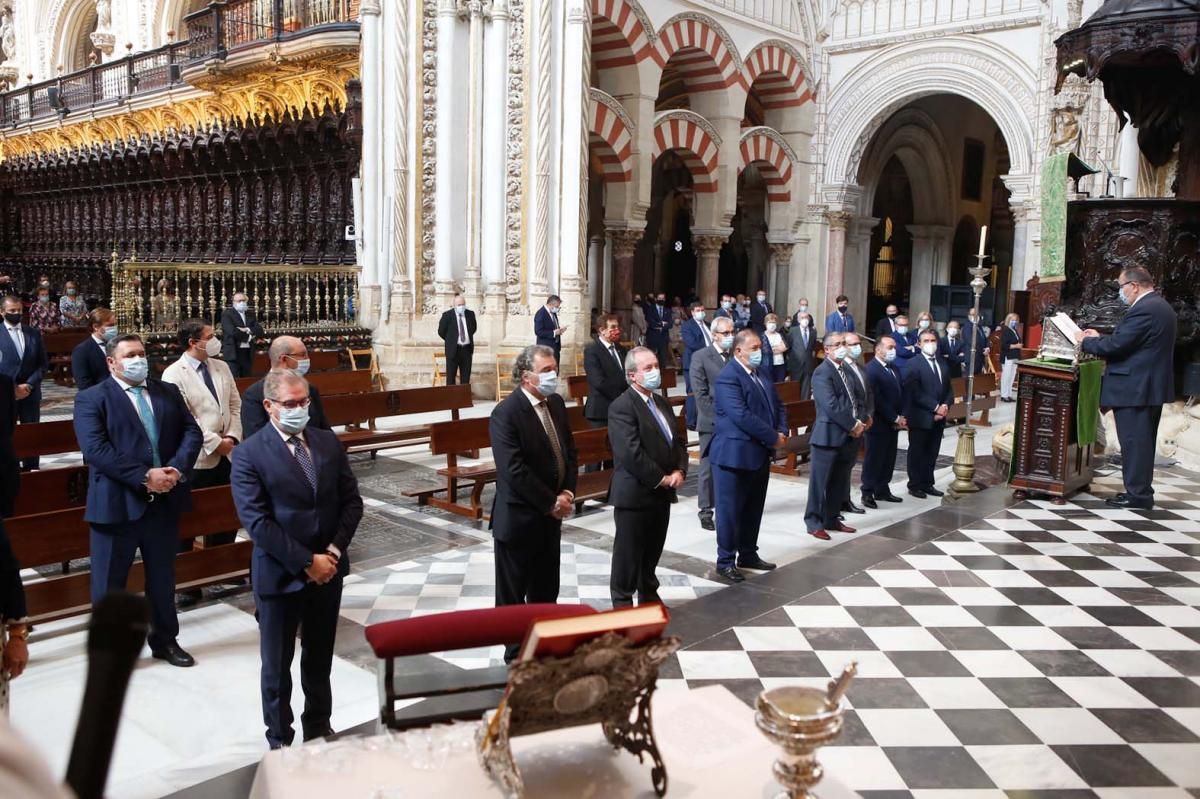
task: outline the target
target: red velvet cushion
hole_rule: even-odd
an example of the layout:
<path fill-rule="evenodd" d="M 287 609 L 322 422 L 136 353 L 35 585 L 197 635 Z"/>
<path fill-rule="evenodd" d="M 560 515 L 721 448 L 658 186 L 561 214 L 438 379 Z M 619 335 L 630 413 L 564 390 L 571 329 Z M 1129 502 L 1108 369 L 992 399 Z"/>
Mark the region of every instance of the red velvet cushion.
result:
<path fill-rule="evenodd" d="M 545 603 L 448 612 L 380 623 L 367 627 L 365 635 L 377 658 L 390 658 L 420 654 L 520 643 L 533 622 L 542 619 L 587 615 L 598 612 L 590 606 Z"/>

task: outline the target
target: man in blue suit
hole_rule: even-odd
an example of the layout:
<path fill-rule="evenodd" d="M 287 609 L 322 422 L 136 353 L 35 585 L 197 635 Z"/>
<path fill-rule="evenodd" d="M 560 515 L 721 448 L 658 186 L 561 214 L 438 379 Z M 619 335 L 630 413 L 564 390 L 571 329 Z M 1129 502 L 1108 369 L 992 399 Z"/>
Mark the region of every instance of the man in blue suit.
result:
<path fill-rule="evenodd" d="M 646 329 L 645 338 L 645 346 L 655 352 L 661 368 L 673 368 L 675 362 L 669 351 L 669 338 L 672 321 L 671 308 L 667 306 L 665 294 L 659 292 L 653 301 L 645 306 Z"/>
<path fill-rule="evenodd" d="M 106 343 L 118 334 L 115 314 L 108 308 L 97 308 L 88 314 L 91 334 L 74 347 L 71 358 L 72 376 L 77 390 L 82 391 L 108 378 L 109 374 L 105 349 Z"/>
<path fill-rule="evenodd" d="M 765 322 L 766 316 L 774 313 L 773 307 L 767 300 L 767 295 L 764 290 L 759 289 L 756 294 L 754 302 L 750 305 L 750 328 L 761 335 L 766 331 Z"/>
<path fill-rule="evenodd" d="M 948 366 L 938 355 L 938 337 L 935 331 L 927 330 L 919 334 L 920 353 L 910 359 L 904 368 L 904 416 L 907 422 L 909 446 L 907 456 L 908 490 L 912 496 L 923 499 L 930 495 L 939 497 L 944 494 L 934 486 L 934 468 L 943 437 L 946 417 L 952 400 L 952 390 Z"/>
<path fill-rule="evenodd" d="M 845 333 L 856 331 L 854 317 L 848 312 L 848 297 L 844 294 L 836 296 L 836 309 L 827 316 L 825 330 L 827 334 L 831 332 Z"/>
<path fill-rule="evenodd" d="M 830 540 L 829 531 L 852 533 L 856 530 L 842 523 L 839 516 L 843 502 L 849 495 L 851 471 L 857 455 L 858 442 L 867 427 L 862 420 L 866 410 L 858 404 L 858 395 L 851 382 L 858 379 L 848 372 L 845 362 L 849 355 L 844 334 L 837 332 L 827 332 L 823 344 L 828 357 L 815 369 L 812 378 L 813 401 L 817 412 L 810 439 L 810 457 L 811 465 L 805 523 L 809 534 L 821 540 Z"/>
<path fill-rule="evenodd" d="M 1155 291 L 1152 278 L 1144 268 L 1134 267 L 1123 271 L 1119 277 L 1118 293 L 1122 302 L 1130 307 L 1111 335 L 1103 336 L 1091 328 L 1076 335 L 1083 351 L 1106 359 L 1106 368 L 1101 389 L 1100 406 L 1113 408 L 1122 457 L 1122 470 L 1125 492 L 1105 500 L 1113 507 L 1148 509 L 1153 505 L 1153 466 L 1162 405 L 1175 399 L 1173 376 L 1177 318 L 1169 303 Z"/>
<path fill-rule="evenodd" d="M 875 345 L 875 357 L 866 367 L 867 378 L 874 400 L 874 420 L 865 437 L 866 449 L 861 478 L 862 505 L 869 508 L 877 508 L 877 501 L 900 502 L 900 498 L 892 494 L 889 487 L 894 471 L 899 430 L 907 428 L 903 410 L 903 377 L 894 364 L 896 357 L 895 339 L 888 333 L 878 339 Z"/>
<path fill-rule="evenodd" d="M 918 333 L 910 329 L 907 316 L 901 313 L 896 319 L 897 327 L 894 336 L 896 356 L 894 363 L 899 369 L 903 370 L 908 361 L 919 353 Z"/>
<path fill-rule="evenodd" d="M 990 353 L 990 349 L 987 332 L 983 325 L 979 324 L 978 315 L 973 307 L 968 313 L 967 321 L 963 325 L 963 339 L 969 349 L 972 337 L 977 338 L 977 353 L 976 374 L 981 373 Z"/>
<path fill-rule="evenodd" d="M 202 445 L 202 434 L 175 385 L 147 378 L 148 366 L 143 341 L 136 335 L 118 336 L 106 345 L 111 377 L 75 396 L 74 426 L 81 453 L 89 471 L 85 520 L 90 524 L 91 598 L 93 606 L 110 591 L 124 590 L 135 552 L 140 550 L 145 573 L 145 592 L 151 608 L 150 648 L 154 657 L 180 667 L 194 666 L 194 659 L 177 644 L 178 622 L 174 600 L 179 517 L 192 506 L 188 479 Z"/>
<path fill-rule="evenodd" d="M 970 356 L 970 350 L 969 343 L 965 343 L 961 335 L 960 326 L 955 319 L 947 323 L 945 336 L 939 339 L 938 354 L 948 365 L 951 378 L 961 377 L 965 374 Z M 977 357 L 982 355 L 978 352 Z"/>
<path fill-rule="evenodd" d="M 683 343 L 682 369 L 687 395 L 685 410 L 687 428 L 693 431 L 696 427 L 697 419 L 696 406 L 689 377 L 691 361 L 694 354 L 712 345 L 713 340 L 708 326 L 705 321 L 705 305 L 700 302 L 692 302 L 691 307 L 691 318 L 681 326 L 681 335 Z"/>
<path fill-rule="evenodd" d="M 547 299 L 545 305 L 536 312 L 534 321 L 536 344 L 553 349 L 556 362 L 560 360 L 561 348 L 561 334 L 567 329 L 565 325 L 560 324 L 558 314 L 561 303 L 561 299 L 556 295 L 550 295 Z"/>
<path fill-rule="evenodd" d="M 739 569 L 770 570 L 776 566 L 759 557 L 757 543 L 769 477 L 769 466 L 776 450 L 786 443 L 786 415 L 772 382 L 758 375 L 763 359 L 760 336 L 747 328 L 735 336 L 732 357 L 717 378 L 714 394 L 715 426 L 707 455 L 712 469 L 718 545 L 717 574 L 736 583 L 745 580 Z"/>
<path fill-rule="evenodd" d="M 12 379 L 15 386 L 17 420 L 21 424 L 35 423 L 40 420 L 41 382 L 49 363 L 40 331 L 22 323 L 22 304 L 19 298 L 11 295 L 4 298 L 3 305 L 4 324 L 0 334 L 0 372 Z M 21 468 L 25 470 L 38 469 L 40 459 L 33 457 L 22 461 Z"/>
<path fill-rule="evenodd" d="M 260 631 L 261 697 L 267 739 L 272 749 L 292 744 L 291 670 L 297 630 L 302 630 L 301 682 L 306 701 L 302 721 L 304 741 L 329 735 L 332 704 L 330 677 L 343 581 L 350 568 L 348 549 L 363 514 L 363 503 L 347 457 L 334 432 L 308 426 L 309 387 L 306 380 L 291 370 L 272 370 L 265 379 L 263 403 L 271 421 L 233 450 L 231 484 L 238 515 L 254 544 L 250 570 Z"/>

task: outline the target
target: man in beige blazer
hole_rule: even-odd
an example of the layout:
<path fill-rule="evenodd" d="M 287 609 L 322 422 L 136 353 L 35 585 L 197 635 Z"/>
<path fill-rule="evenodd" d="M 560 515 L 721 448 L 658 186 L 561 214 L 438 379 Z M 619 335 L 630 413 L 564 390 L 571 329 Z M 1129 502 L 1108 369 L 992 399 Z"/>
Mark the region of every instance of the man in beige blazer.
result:
<path fill-rule="evenodd" d="M 173 384 L 179 389 L 203 436 L 203 444 L 192 474 L 192 489 L 198 489 L 229 484 L 231 464 L 229 457 L 234 447 L 242 440 L 241 399 L 229 366 L 217 357 L 221 351 L 221 342 L 214 336 L 214 327 L 199 318 L 183 321 L 179 330 L 179 342 L 183 355 L 164 370 L 162 379 Z M 236 537 L 236 530 L 205 536 L 205 547 L 232 543 Z M 180 541 L 180 552 L 191 551 L 191 541 Z M 190 592 L 188 596 L 194 599 L 197 592 Z"/>

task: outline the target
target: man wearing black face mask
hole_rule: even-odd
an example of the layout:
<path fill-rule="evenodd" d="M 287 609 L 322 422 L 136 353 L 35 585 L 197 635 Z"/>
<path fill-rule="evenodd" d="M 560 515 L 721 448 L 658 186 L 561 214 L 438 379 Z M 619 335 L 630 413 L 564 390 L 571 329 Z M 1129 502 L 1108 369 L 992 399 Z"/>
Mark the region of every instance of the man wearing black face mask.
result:
<path fill-rule="evenodd" d="M 661 368 L 667 368 L 674 365 L 674 360 L 670 356 L 668 345 L 672 319 L 671 308 L 667 306 L 665 294 L 659 292 L 654 304 L 647 306 L 645 310 L 647 329 L 645 337 L 645 345 L 655 353 Z"/>
<path fill-rule="evenodd" d="M 827 318 L 825 328 L 826 334 L 833 332 L 841 333 L 856 332 L 854 317 L 848 312 L 848 297 L 843 294 L 836 297 L 836 310 L 830 313 Z"/>
<path fill-rule="evenodd" d="M 0 372 L 10 378 L 15 385 L 16 410 L 18 422 L 22 424 L 37 423 L 40 419 L 41 383 L 49 363 L 40 331 L 22 323 L 22 304 L 20 299 L 14 296 L 6 296 L 3 302 L 4 323 L 0 332 Z M 21 468 L 25 470 L 38 469 L 39 459 L 35 457 L 22 461 Z"/>
<path fill-rule="evenodd" d="M 877 339 L 885 335 L 890 335 L 896 332 L 896 319 L 899 313 L 898 308 L 894 303 L 889 303 L 886 309 L 884 317 L 878 321 L 875 330 L 875 338 Z"/>

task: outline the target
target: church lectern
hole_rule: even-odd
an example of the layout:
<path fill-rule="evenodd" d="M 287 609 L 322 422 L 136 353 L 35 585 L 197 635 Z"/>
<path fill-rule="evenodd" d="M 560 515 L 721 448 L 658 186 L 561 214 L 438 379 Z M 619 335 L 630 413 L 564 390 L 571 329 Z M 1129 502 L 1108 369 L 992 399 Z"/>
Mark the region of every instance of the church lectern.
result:
<path fill-rule="evenodd" d="M 1021 361 L 1018 365 L 1019 390 L 1009 482 L 1019 500 L 1034 495 L 1048 495 L 1059 505 L 1071 494 L 1090 483 L 1093 476 L 1093 447 L 1099 422 L 1098 405 L 1099 383 L 1102 363 L 1081 355 L 1071 336 L 1071 328 L 1078 329 L 1064 314 L 1045 319 L 1042 345 L 1037 358 Z"/>

